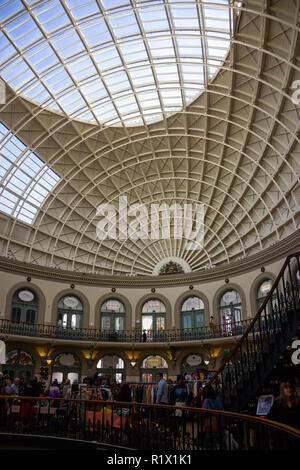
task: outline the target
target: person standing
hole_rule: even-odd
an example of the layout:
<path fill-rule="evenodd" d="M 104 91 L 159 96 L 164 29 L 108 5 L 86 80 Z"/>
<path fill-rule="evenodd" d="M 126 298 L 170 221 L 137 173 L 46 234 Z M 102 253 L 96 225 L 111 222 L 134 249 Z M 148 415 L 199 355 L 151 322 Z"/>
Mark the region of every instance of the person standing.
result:
<path fill-rule="evenodd" d="M 168 385 L 166 381 L 164 380 L 163 375 L 162 373 L 158 373 L 157 376 L 158 387 L 157 392 L 157 398 L 156 403 L 159 404 L 163 405 L 167 405 L 169 404 L 168 395 Z"/>
<path fill-rule="evenodd" d="M 157 389 L 157 393 L 156 404 L 163 405 L 168 405 L 169 403 L 168 390 L 168 385 L 166 381 L 163 377 L 163 373 L 158 373 L 156 378 L 157 378 L 158 387 Z M 159 419 L 158 422 L 165 423 L 165 421 L 168 416 L 168 410 L 165 410 L 160 408 L 157 410 Z"/>
<path fill-rule="evenodd" d="M 295 428 L 300 429 L 300 401 L 296 394 L 293 386 L 288 382 L 283 382 L 280 386 L 280 392 L 279 397 L 275 400 L 273 405 L 267 417 L 269 419 L 280 422 L 287 425 Z"/>
<path fill-rule="evenodd" d="M 70 399 L 71 397 L 72 387 L 70 379 L 67 379 L 64 384 L 62 390 L 62 397 L 65 399 Z"/>
<path fill-rule="evenodd" d="M 20 379 L 18 378 L 17 377 L 12 385 L 10 380 L 7 381 L 7 384 L 5 388 L 5 394 L 7 395 L 14 396 L 18 396 L 19 394 L 19 389 Z"/>

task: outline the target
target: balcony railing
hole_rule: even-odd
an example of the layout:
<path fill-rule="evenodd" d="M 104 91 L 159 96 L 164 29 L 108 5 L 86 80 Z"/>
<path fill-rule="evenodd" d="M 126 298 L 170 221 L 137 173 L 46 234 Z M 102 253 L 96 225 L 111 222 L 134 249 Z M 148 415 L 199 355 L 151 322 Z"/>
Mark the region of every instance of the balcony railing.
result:
<path fill-rule="evenodd" d="M 144 342 L 141 330 L 110 330 L 87 328 L 74 328 L 42 324 L 34 324 L 22 322 L 15 322 L 10 320 L 0 319 L 0 333 L 33 337 L 42 337 L 62 339 L 103 342 L 119 342 L 140 343 Z M 248 319 L 242 321 L 229 323 L 230 324 L 180 329 L 168 329 L 159 331 L 155 330 L 148 330 L 146 343 L 161 342 L 173 342 L 196 341 L 207 339 L 232 337 L 233 336 L 242 335 L 247 329 L 252 319 Z"/>
<path fill-rule="evenodd" d="M 124 447 L 134 449 L 159 450 L 231 450 L 295 450 L 299 448 L 300 431 L 270 420 L 237 413 L 188 407 L 181 407 L 118 402 L 111 402 L 88 400 L 17 397 L 0 396 L 0 432 L 36 436 L 49 436 L 111 444 L 117 447 Z"/>

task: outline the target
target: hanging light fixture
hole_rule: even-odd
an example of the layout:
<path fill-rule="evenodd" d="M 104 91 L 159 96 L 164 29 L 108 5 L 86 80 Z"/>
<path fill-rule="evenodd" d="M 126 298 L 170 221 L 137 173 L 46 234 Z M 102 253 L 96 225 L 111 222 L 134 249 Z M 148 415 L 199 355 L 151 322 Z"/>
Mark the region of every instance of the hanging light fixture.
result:
<path fill-rule="evenodd" d="M 134 344 L 132 344 L 132 352 L 130 360 L 130 363 L 132 367 L 136 367 L 135 366 L 137 362 L 135 359 L 134 354 Z"/>

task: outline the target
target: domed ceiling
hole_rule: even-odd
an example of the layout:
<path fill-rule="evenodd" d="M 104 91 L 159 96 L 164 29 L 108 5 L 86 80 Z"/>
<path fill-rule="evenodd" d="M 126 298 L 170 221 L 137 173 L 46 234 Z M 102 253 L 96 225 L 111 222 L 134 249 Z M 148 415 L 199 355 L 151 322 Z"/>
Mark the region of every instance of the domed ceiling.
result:
<path fill-rule="evenodd" d="M 300 93 L 296 81 L 300 80 L 299 1 L 174 1 L 76 0 L 27 1 L 15 0 L 0 3 L 0 74 L 5 85 L 0 112 L 0 247 L 2 256 L 40 265 L 75 271 L 119 275 L 146 275 L 156 272 L 163 259 L 175 260 L 195 271 L 247 257 L 273 245 L 299 229 L 299 143 Z M 188 251 L 184 240 L 171 236 L 166 239 L 119 238 L 100 240 L 97 234 L 100 204 L 118 205 L 120 196 L 127 197 L 128 205 L 138 204 L 148 208 L 153 204 L 201 204 L 204 208 L 204 228 L 203 247 Z"/>

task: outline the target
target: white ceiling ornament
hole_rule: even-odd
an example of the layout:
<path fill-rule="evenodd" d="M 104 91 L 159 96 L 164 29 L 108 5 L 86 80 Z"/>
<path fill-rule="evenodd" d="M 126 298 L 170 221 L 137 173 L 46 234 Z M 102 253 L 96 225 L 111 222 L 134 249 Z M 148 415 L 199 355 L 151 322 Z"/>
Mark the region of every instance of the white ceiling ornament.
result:
<path fill-rule="evenodd" d="M 183 259 L 176 257 L 168 257 L 163 259 L 154 267 L 152 274 L 155 275 L 159 275 L 160 271 L 160 270 L 164 265 L 169 263 L 170 262 L 178 263 L 183 269 L 184 273 L 192 272 L 191 271 L 191 269 L 188 263 Z"/>

